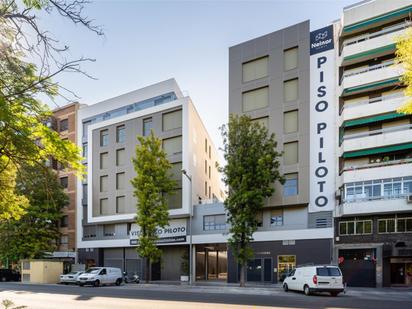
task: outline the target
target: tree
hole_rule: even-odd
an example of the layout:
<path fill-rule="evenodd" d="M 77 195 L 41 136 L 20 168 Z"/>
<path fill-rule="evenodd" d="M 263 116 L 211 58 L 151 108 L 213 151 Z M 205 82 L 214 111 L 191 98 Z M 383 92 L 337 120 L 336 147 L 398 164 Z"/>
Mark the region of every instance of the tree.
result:
<path fill-rule="evenodd" d="M 82 58 L 68 61 L 69 51 L 67 44 L 62 44 L 46 30 L 42 29 L 39 23 L 38 14 L 51 14 L 56 13 L 75 24 L 83 25 L 87 29 L 102 35 L 100 28 L 93 26 L 90 20 L 83 15 L 84 6 L 89 2 L 85 0 L 24 0 L 20 1 L 12 0 L 0 0 L 0 174 L 3 179 L 8 178 L 12 184 L 14 175 L 19 173 L 20 166 L 27 165 L 42 165 L 45 158 L 53 157 L 65 167 L 69 167 L 82 174 L 84 169 L 81 163 L 80 149 L 69 141 L 61 140 L 58 134 L 45 124 L 51 115 L 49 107 L 41 102 L 39 98 L 44 97 L 53 100 L 58 96 L 65 98 L 70 101 L 66 94 L 75 94 L 51 79 L 64 72 L 75 72 L 87 75 L 79 66 L 83 63 L 94 59 Z M 0 218 L 8 218 L 22 213 L 24 209 L 15 203 L 6 208 L 0 206 Z M 14 190 L 8 190 L 10 200 L 19 200 L 18 196 L 12 197 Z"/>
<path fill-rule="evenodd" d="M 226 165 L 218 169 L 223 175 L 223 180 L 228 188 L 228 194 L 225 205 L 230 225 L 229 245 L 236 259 L 241 266 L 240 281 L 240 286 L 245 286 L 245 269 L 247 261 L 254 255 L 249 243 L 253 240 L 253 234 L 257 229 L 258 222 L 257 213 L 262 210 L 265 199 L 271 196 L 274 192 L 274 183 L 278 181 L 284 183 L 283 178 L 279 172 L 279 159 L 282 154 L 276 151 L 277 144 L 274 133 L 269 135 L 267 128 L 262 124 L 253 121 L 247 116 L 230 115 L 228 124 L 221 127 L 221 132 L 223 139 L 223 152 Z"/>
<path fill-rule="evenodd" d="M 155 245 L 158 238 L 157 231 L 158 228 L 163 228 L 168 225 L 168 211 L 167 198 L 173 191 L 176 187 L 176 183 L 172 178 L 170 170 L 172 166 L 168 160 L 167 155 L 162 148 L 162 141 L 155 137 L 153 131 L 148 137 L 137 136 L 139 143 L 136 147 L 135 157 L 133 161 L 136 177 L 131 180 L 134 190 L 134 195 L 137 199 L 137 215 L 136 222 L 140 229 L 137 250 L 138 254 L 146 259 L 146 272 L 145 281 L 149 283 L 150 277 L 150 264 L 159 261 L 161 255 L 161 250 Z"/>
<path fill-rule="evenodd" d="M 396 53 L 396 58 L 397 62 L 402 64 L 404 71 L 401 81 L 406 85 L 405 91 L 404 92 L 405 96 L 412 96 L 412 29 L 408 29 L 405 34 L 398 39 L 396 47 L 397 48 Z M 398 109 L 398 112 L 408 114 L 412 114 L 412 100 L 410 97 L 405 103 L 405 104 Z"/>
<path fill-rule="evenodd" d="M 10 219 L 0 223 L 0 258 L 4 260 L 15 261 L 27 258 L 43 258 L 47 252 L 51 252 L 56 250 L 60 238 L 59 227 L 59 223 L 62 216 L 61 209 L 69 202 L 68 197 L 64 192 L 55 171 L 45 166 L 41 167 L 27 165 L 22 167 L 17 179 L 16 189 L 19 194 L 26 197 L 29 203 L 20 219 Z"/>

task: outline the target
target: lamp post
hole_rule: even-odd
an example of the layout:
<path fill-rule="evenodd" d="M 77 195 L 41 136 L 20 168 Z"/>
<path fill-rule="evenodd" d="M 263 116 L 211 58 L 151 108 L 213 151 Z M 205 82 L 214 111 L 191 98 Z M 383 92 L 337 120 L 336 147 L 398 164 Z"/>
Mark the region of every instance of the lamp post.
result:
<path fill-rule="evenodd" d="M 193 262 L 192 257 L 192 218 L 193 214 L 192 191 L 192 179 L 191 175 L 187 174 L 187 171 L 183 169 L 182 174 L 188 179 L 190 183 L 189 192 L 189 201 L 190 205 L 189 212 L 189 228 L 190 232 L 189 239 L 189 283 L 191 286 L 193 282 L 192 277 Z"/>

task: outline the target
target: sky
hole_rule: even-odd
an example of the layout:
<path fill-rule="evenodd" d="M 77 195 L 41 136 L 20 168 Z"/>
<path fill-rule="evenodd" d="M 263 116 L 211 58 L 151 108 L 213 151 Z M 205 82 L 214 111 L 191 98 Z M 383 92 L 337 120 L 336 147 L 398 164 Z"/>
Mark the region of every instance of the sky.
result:
<path fill-rule="evenodd" d="M 94 0 L 85 10 L 86 15 L 104 28 L 105 37 L 99 37 L 81 27 L 62 21 L 61 17 L 41 16 L 41 25 L 61 41 L 70 47 L 70 57 L 77 58 L 83 55 L 97 60 L 82 67 L 97 79 L 90 79 L 78 74 L 62 74 L 57 80 L 65 87 L 75 92 L 80 103 L 92 104 L 174 77 L 185 94 L 190 95 L 214 143 L 218 147 L 222 144 L 218 127 L 227 122 L 228 116 L 228 47 L 309 19 L 311 23 L 311 31 L 320 28 L 339 18 L 343 7 L 359 1 L 349 0 L 321 0 L 223 1 L 182 1 Z M 62 106 L 68 102 L 57 100 L 58 105 Z M 50 103 L 51 108 L 56 108 L 55 104 Z"/>

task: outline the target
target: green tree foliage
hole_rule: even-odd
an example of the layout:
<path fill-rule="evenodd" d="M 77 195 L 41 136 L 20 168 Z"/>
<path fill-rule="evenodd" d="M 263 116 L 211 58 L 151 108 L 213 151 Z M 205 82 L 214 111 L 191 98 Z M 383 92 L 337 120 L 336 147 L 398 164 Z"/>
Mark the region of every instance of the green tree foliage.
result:
<path fill-rule="evenodd" d="M 405 91 L 405 96 L 412 97 L 412 29 L 408 29 L 405 34 L 399 38 L 396 47 L 397 47 L 396 54 L 396 59 L 398 63 L 401 63 L 405 70 L 401 79 L 406 86 Z M 409 98 L 404 105 L 399 108 L 398 112 L 409 114 L 412 114 L 412 99 Z"/>
<path fill-rule="evenodd" d="M 153 135 L 153 130 L 148 137 L 137 136 L 139 143 L 136 147 L 135 156 L 133 159 L 134 168 L 136 172 L 136 177 L 131 180 L 134 190 L 134 194 L 137 199 L 137 217 L 136 222 L 140 229 L 137 251 L 140 256 L 146 258 L 146 281 L 150 281 L 150 264 L 159 261 L 161 254 L 161 250 L 155 245 L 158 237 L 156 232 L 158 228 L 162 228 L 168 225 L 168 211 L 167 198 L 173 191 L 176 187 L 176 183 L 173 179 L 170 171 L 171 167 L 171 163 L 167 160 L 167 155 L 162 148 L 162 141 Z"/>
<path fill-rule="evenodd" d="M 278 181 L 284 183 L 283 178 L 279 172 L 279 159 L 282 154 L 276 151 L 277 144 L 274 134 L 269 134 L 267 128 L 258 122 L 254 122 L 247 116 L 230 115 L 229 124 L 220 127 L 224 145 L 223 150 L 227 164 L 219 169 L 223 176 L 223 180 L 228 188 L 228 195 L 225 201 L 225 207 L 228 214 L 228 221 L 230 225 L 230 233 L 229 244 L 235 257 L 241 266 L 240 286 L 245 286 L 245 267 L 247 262 L 253 255 L 250 243 L 253 239 L 253 234 L 257 229 L 258 222 L 257 213 L 262 209 L 265 199 L 271 196 L 274 192 L 274 183 Z"/>
<path fill-rule="evenodd" d="M 43 167 L 26 165 L 22 167 L 17 180 L 16 190 L 18 194 L 27 197 L 29 203 L 24 214 L 18 219 L 10 219 L 0 223 L 0 258 L 4 260 L 15 261 L 25 258 L 42 258 L 46 252 L 51 252 L 56 250 L 60 236 L 59 229 L 59 222 L 62 216 L 61 209 L 69 202 L 68 197 L 64 192 L 57 176 L 56 172 L 44 166 Z"/>

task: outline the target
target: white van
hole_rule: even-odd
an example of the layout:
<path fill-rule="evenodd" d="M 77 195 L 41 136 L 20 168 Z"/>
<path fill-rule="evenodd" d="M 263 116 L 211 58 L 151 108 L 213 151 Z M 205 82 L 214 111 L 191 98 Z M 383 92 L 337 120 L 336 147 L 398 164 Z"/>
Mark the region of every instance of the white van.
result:
<path fill-rule="evenodd" d="M 344 291 L 343 279 L 341 270 L 336 266 L 322 265 L 320 266 L 309 266 L 299 267 L 294 270 L 287 276 L 283 282 L 283 289 L 287 292 L 288 290 L 303 291 L 307 295 L 309 295 L 313 292 L 329 292 L 333 296 L 337 296 L 340 292 Z"/>
<path fill-rule="evenodd" d="M 120 268 L 106 267 L 94 267 L 90 268 L 77 278 L 77 283 L 81 286 L 88 284 L 90 284 L 96 287 L 101 285 L 112 284 L 120 285 L 123 281 L 123 277 L 122 272 Z"/>

